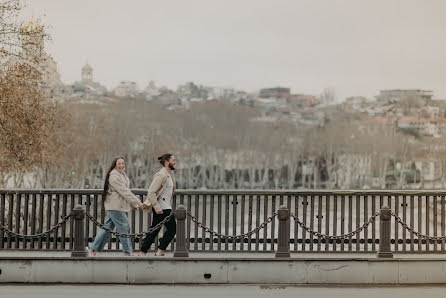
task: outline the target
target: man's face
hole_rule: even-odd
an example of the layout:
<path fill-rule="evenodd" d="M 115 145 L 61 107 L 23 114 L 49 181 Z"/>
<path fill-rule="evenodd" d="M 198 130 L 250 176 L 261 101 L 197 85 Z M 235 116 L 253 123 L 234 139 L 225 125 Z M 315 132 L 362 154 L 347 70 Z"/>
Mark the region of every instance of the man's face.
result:
<path fill-rule="evenodd" d="M 176 166 L 176 161 L 174 156 L 172 155 L 170 159 L 169 160 L 169 167 L 171 170 L 175 170 Z"/>

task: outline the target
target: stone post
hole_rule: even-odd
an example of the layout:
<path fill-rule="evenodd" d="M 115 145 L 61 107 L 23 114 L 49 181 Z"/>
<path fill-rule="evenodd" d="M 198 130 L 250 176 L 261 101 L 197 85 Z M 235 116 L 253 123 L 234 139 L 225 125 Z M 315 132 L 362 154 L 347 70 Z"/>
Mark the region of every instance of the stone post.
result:
<path fill-rule="evenodd" d="M 179 205 L 176 209 L 175 214 L 177 222 L 176 223 L 176 244 L 174 253 L 173 257 L 189 257 L 188 252 L 186 246 L 186 216 L 187 216 L 185 207 L 183 205 Z"/>
<path fill-rule="evenodd" d="M 289 230 L 289 211 L 286 206 L 282 205 L 281 205 L 278 210 L 278 217 L 279 221 L 278 230 L 278 243 L 277 250 L 275 256 L 278 257 L 289 258 L 290 256 L 289 243 L 290 239 Z"/>
<path fill-rule="evenodd" d="M 84 225 L 85 213 L 85 207 L 84 207 L 80 205 L 76 205 L 73 211 L 74 223 L 74 248 L 71 254 L 72 257 L 86 257 L 87 253 L 85 245 Z"/>
<path fill-rule="evenodd" d="M 393 254 L 390 249 L 391 233 L 391 209 L 387 205 L 383 205 L 380 211 L 380 229 L 379 250 L 377 256 L 379 258 L 393 258 Z"/>

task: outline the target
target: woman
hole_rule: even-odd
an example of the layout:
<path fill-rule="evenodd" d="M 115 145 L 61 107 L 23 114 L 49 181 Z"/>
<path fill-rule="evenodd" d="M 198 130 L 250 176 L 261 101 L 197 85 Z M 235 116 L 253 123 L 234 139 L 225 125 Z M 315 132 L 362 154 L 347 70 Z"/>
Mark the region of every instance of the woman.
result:
<path fill-rule="evenodd" d="M 129 180 L 124 171 L 125 169 L 124 157 L 119 157 L 114 159 L 108 171 L 105 179 L 103 195 L 104 202 L 104 206 L 107 211 L 107 216 L 103 227 L 105 227 L 113 230 L 116 226 L 118 233 L 125 234 L 130 234 L 130 228 L 127 216 L 127 212 L 134 208 L 134 209 L 142 207 L 142 202 L 129 190 Z M 87 249 L 90 255 L 94 256 L 97 252 L 101 252 L 112 235 L 101 228 L 91 246 Z M 126 238 L 120 237 L 120 240 L 124 254 L 128 256 L 132 256 L 132 247 L 130 238 Z"/>

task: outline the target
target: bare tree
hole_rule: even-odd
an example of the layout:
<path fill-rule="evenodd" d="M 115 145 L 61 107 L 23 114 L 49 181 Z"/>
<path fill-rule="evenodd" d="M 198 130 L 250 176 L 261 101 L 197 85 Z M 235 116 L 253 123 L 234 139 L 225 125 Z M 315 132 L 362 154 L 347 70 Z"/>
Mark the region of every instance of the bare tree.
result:
<path fill-rule="evenodd" d="M 10 172 L 22 172 L 26 169 L 30 169 L 41 164 L 45 158 L 44 153 L 48 145 L 48 139 L 54 126 L 54 121 L 55 106 L 45 94 L 42 87 L 45 83 L 44 78 L 44 69 L 45 58 L 43 54 L 43 42 L 48 36 L 44 33 L 44 28 L 34 20 L 25 25 L 18 21 L 18 16 L 23 7 L 22 0 L 5 0 L 0 5 L 0 129 L 0 175 Z"/>

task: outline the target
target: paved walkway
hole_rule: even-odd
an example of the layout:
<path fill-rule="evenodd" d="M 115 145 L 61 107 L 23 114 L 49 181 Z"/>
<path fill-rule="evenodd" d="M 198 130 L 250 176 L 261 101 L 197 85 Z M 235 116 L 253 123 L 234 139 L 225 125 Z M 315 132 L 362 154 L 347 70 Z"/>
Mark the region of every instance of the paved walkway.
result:
<path fill-rule="evenodd" d="M 446 287 L 442 286 L 390 287 L 331 287 L 297 286 L 277 286 L 271 285 L 267 286 L 245 285 L 224 286 L 210 285 L 189 286 L 153 285 L 148 286 L 142 285 L 78 285 L 74 286 L 60 285 L 49 286 L 45 285 L 2 285 L 0 289 L 0 298 L 33 298 L 37 297 L 54 298 L 75 298 L 104 297 L 111 298 L 134 297 L 153 297 L 174 298 L 183 297 L 206 298 L 210 297 L 217 298 L 224 298 L 229 297 L 233 298 L 268 297 L 288 297 L 341 298 L 374 298 L 378 297 L 383 298 L 393 298 L 402 297 L 406 298 L 433 297 L 444 297 L 446 294 Z"/>

